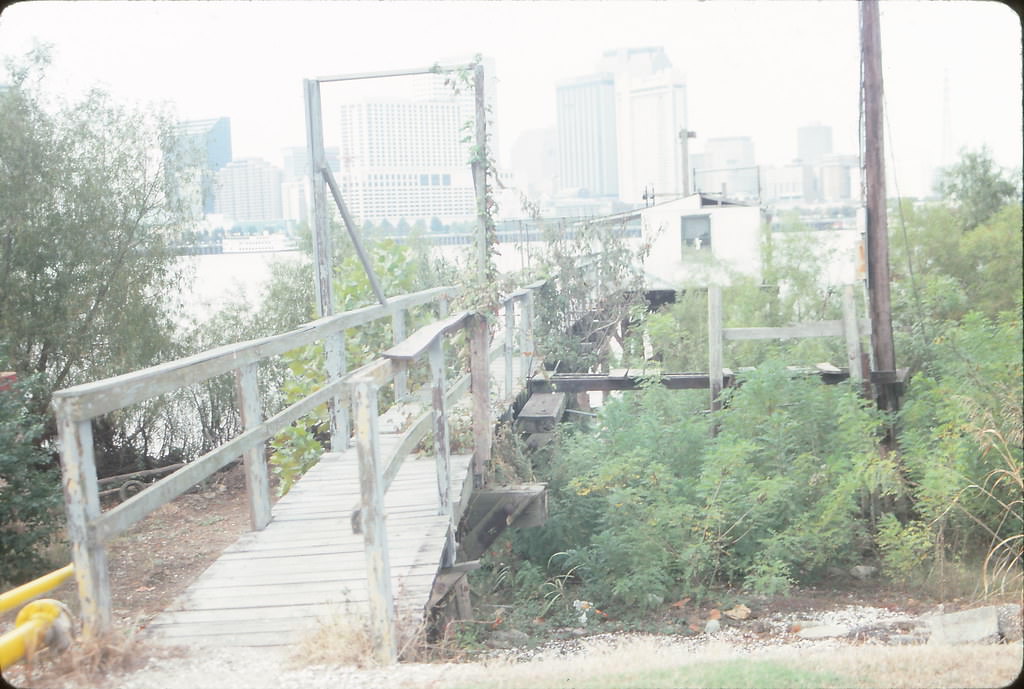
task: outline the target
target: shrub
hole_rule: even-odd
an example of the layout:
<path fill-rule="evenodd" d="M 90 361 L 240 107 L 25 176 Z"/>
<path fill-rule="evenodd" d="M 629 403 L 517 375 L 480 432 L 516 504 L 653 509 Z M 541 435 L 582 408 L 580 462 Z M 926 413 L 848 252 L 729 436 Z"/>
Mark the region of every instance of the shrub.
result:
<path fill-rule="evenodd" d="M 53 460 L 36 445 L 43 432 L 43 420 L 29 412 L 26 399 L 40 393 L 34 377 L 0 391 L 0 523 L 4 524 L 0 532 L 0 582 L 19 583 L 42 573 L 48 565 L 40 555 L 41 549 L 51 541 L 62 522 L 61 508 L 61 480 Z"/>

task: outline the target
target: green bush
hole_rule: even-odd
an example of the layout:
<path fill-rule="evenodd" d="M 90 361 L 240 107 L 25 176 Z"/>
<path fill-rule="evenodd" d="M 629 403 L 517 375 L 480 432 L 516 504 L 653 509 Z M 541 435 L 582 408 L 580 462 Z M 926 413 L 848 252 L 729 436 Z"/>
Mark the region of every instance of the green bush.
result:
<path fill-rule="evenodd" d="M 35 379 L 28 379 L 0 392 L 0 525 L 0 583 L 17 584 L 42 574 L 49 564 L 41 557 L 41 551 L 52 539 L 62 524 L 60 476 L 51 458 L 36 445 L 43 432 L 43 419 L 29 413 L 25 399 L 40 393 Z"/>
<path fill-rule="evenodd" d="M 562 454 L 549 468 L 549 521 L 545 526 L 515 535 L 516 552 L 536 562 L 564 549 L 581 585 L 580 595 L 602 606 L 618 604 L 644 610 L 683 595 L 700 595 L 722 584 L 742 585 L 759 593 L 781 593 L 795 583 L 816 583 L 829 564 L 857 564 L 871 549 L 870 498 L 902 491 L 899 471 L 877 455 L 876 446 L 884 417 L 847 385 L 825 386 L 816 379 L 795 378 L 781 363 L 768 362 L 746 376 L 742 386 L 727 393 L 727 406 L 712 416 L 697 413 L 706 403 L 706 392 L 669 391 L 657 385 L 613 399 L 602 409 L 594 433 L 566 432 L 561 442 Z M 711 438 L 710 422 L 718 424 L 718 436 Z"/>

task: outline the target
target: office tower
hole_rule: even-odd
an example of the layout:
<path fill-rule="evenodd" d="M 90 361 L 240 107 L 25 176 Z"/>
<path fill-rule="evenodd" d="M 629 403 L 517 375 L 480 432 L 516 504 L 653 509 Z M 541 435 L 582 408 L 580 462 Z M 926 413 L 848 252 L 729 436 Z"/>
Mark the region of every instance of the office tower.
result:
<path fill-rule="evenodd" d="M 509 166 L 514 178 L 514 186 L 533 200 L 550 197 L 558 190 L 560 173 L 558 132 L 556 128 L 528 130 L 516 140 L 511 149 Z"/>
<path fill-rule="evenodd" d="M 611 73 L 599 73 L 562 82 L 556 87 L 559 187 L 564 190 L 576 190 L 580 196 L 615 196 L 618 192 L 618 161 L 616 125 L 615 79 Z"/>
<path fill-rule="evenodd" d="M 728 196 L 736 198 L 757 198 L 759 193 L 758 171 L 755 165 L 754 143 L 749 136 L 721 137 L 708 139 L 705 143 L 702 161 L 704 167 L 696 170 L 695 188 L 706 193 L 724 193 Z"/>
<path fill-rule="evenodd" d="M 215 207 L 216 212 L 241 223 L 279 221 L 283 218 L 281 193 L 282 185 L 282 174 L 279 168 L 261 159 L 253 158 L 230 162 L 217 173 L 217 191 Z"/>
<path fill-rule="evenodd" d="M 189 167 L 198 165 L 199 171 L 197 182 L 198 187 L 190 190 L 182 189 L 180 185 L 172 184 L 172 188 L 176 189 L 175 193 L 188 196 L 196 214 L 208 214 L 214 212 L 216 191 L 215 182 L 217 172 L 232 160 L 230 119 L 226 117 L 219 118 L 182 122 L 178 124 L 175 134 L 177 148 L 174 154 Z"/>
<path fill-rule="evenodd" d="M 308 180 L 309 160 L 309 152 L 307 148 L 295 146 L 282 149 L 283 166 L 282 171 L 283 180 L 287 181 Z M 326 163 L 336 176 L 341 170 L 341 163 L 340 150 L 338 146 L 325 146 Z"/>
<path fill-rule="evenodd" d="M 814 166 L 820 164 L 824 157 L 832 153 L 832 127 L 825 125 L 813 124 L 798 128 L 797 132 L 798 142 L 798 159 L 805 164 Z"/>
<path fill-rule="evenodd" d="M 615 75 L 618 195 L 623 202 L 638 203 L 647 194 L 653 193 L 655 197 L 672 198 L 683 194 L 682 153 L 679 131 L 687 127 L 685 82 L 681 73 L 675 70 L 662 47 L 636 47 L 606 51 L 599 62 L 601 70 Z"/>

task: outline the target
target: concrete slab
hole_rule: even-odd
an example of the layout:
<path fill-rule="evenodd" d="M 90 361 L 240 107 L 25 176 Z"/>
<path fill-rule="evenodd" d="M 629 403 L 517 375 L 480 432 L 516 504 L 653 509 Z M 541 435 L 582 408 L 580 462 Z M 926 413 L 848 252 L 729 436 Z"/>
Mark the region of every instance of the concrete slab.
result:
<path fill-rule="evenodd" d="M 927 619 L 931 633 L 928 641 L 929 645 L 977 643 L 993 643 L 999 640 L 998 606 L 988 606 L 939 615 Z"/>

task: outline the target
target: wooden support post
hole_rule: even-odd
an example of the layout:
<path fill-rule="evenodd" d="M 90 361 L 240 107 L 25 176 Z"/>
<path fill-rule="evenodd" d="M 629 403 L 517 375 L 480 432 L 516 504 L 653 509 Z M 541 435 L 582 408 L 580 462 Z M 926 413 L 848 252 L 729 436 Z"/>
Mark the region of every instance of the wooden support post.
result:
<path fill-rule="evenodd" d="M 432 425 L 434 440 L 438 494 L 438 514 L 451 514 L 451 502 L 450 453 L 449 432 L 446 411 L 446 390 L 443 337 L 437 337 L 430 345 L 428 352 L 431 380 L 433 421 Z"/>
<path fill-rule="evenodd" d="M 508 400 L 512 399 L 513 391 L 514 339 L 515 335 L 514 326 L 514 300 L 510 299 L 504 302 L 505 327 L 504 328 L 504 377 L 505 383 L 504 398 Z"/>
<path fill-rule="evenodd" d="M 91 421 L 74 421 L 67 405 L 74 403 L 54 400 L 54 407 L 56 412 L 62 470 L 62 485 L 65 497 L 68 537 L 71 547 L 83 623 L 83 637 L 96 638 L 110 630 L 112 625 L 111 592 L 106 551 L 96 534 L 95 521 L 100 515 L 100 508 L 94 454 Z"/>
<path fill-rule="evenodd" d="M 861 345 L 853 286 L 847 284 L 842 291 L 843 324 L 850 380 L 856 384 L 860 384 L 863 379 L 863 372 L 861 366 Z"/>
<path fill-rule="evenodd" d="M 393 344 L 398 344 L 406 338 L 406 311 L 403 309 L 392 315 Z M 394 380 L 394 392 L 396 401 L 404 397 L 408 394 L 408 376 L 407 369 L 403 368 L 396 373 Z"/>
<path fill-rule="evenodd" d="M 351 434 L 348 404 L 348 399 L 340 395 L 335 395 L 330 399 L 328 404 L 330 423 L 330 444 L 332 452 L 342 452 L 350 446 L 350 438 Z M 347 354 L 345 346 L 345 335 L 343 330 L 334 335 L 327 337 L 324 342 L 328 382 L 334 382 L 340 380 L 347 372 Z"/>
<path fill-rule="evenodd" d="M 388 543 L 384 511 L 384 493 L 380 462 L 380 442 L 378 430 L 378 388 L 372 380 L 357 379 L 353 381 L 353 406 L 355 418 L 356 442 L 361 494 L 360 516 L 368 578 L 369 622 L 371 641 L 377 661 L 383 664 L 393 664 L 397 659 Z"/>
<path fill-rule="evenodd" d="M 438 299 L 438 307 L 439 319 L 443 319 L 447 317 L 449 313 L 450 305 L 449 300 L 447 296 L 443 296 Z"/>
<path fill-rule="evenodd" d="M 255 531 L 261 530 L 271 521 L 271 507 L 269 481 L 264 442 L 244 453 L 245 476 L 249 505 L 251 529 Z M 243 428 L 247 430 L 257 427 L 264 421 L 257 377 L 258 363 L 252 363 L 235 370 L 236 387 Z"/>
<path fill-rule="evenodd" d="M 472 421 L 474 444 L 473 472 L 475 488 L 483 485 L 486 471 L 491 459 L 491 435 L 493 422 L 491 416 L 489 382 L 489 339 L 488 326 L 485 316 L 474 313 L 469 322 L 470 362 L 470 381 L 472 397 Z"/>
<path fill-rule="evenodd" d="M 307 78 L 304 83 L 305 109 L 312 203 L 312 239 L 314 258 L 314 285 L 319 317 L 333 315 L 333 293 L 330 238 L 328 226 L 328 215 L 324 180 L 321 175 L 321 169 L 326 165 L 326 156 L 324 146 L 320 88 L 319 81 Z"/>
<path fill-rule="evenodd" d="M 720 396 L 723 386 L 723 328 L 722 299 L 721 287 L 717 285 L 709 285 L 708 293 L 708 367 L 710 394 L 710 408 L 715 411 L 721 408 Z"/>
<path fill-rule="evenodd" d="M 477 64 L 474 69 L 475 137 L 475 152 L 472 159 L 471 168 L 476 197 L 477 211 L 478 238 L 476 243 L 476 259 L 478 276 L 481 281 L 487 280 L 489 256 L 489 245 L 488 230 L 489 218 L 487 204 L 487 191 L 486 184 L 488 155 L 486 129 L 486 111 L 484 89 L 484 72 L 483 65 Z"/>

